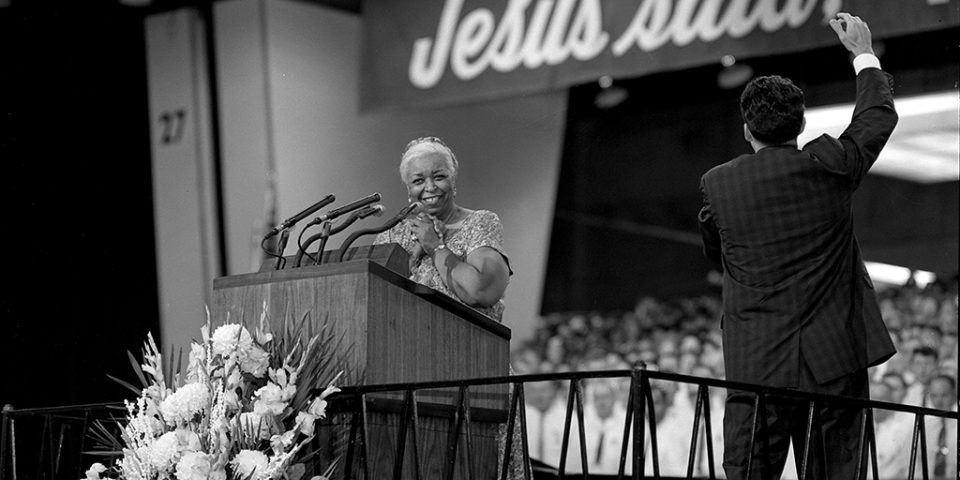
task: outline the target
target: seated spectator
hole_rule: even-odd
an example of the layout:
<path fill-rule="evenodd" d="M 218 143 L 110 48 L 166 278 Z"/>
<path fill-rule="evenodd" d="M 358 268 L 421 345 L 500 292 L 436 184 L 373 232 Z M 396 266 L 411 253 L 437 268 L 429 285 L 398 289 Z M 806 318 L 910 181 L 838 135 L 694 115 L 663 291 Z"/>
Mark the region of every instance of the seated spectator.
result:
<path fill-rule="evenodd" d="M 659 433 L 669 429 L 669 420 L 673 407 L 674 387 L 668 382 L 653 380 L 651 384 L 651 395 L 654 405 L 654 417 L 657 436 L 657 448 L 658 458 L 662 459 L 665 447 Z M 649 419 L 644 417 L 644 473 L 646 477 L 652 478 L 654 472 L 653 465 L 653 457 L 654 453 L 652 443 L 653 433 L 650 428 Z M 658 460 L 663 476 L 663 460 Z M 627 473 L 633 472 L 631 468 Z"/>
<path fill-rule="evenodd" d="M 566 349 L 564 343 L 564 338 L 558 334 L 548 339 L 546 344 L 545 355 L 545 359 L 555 366 L 567 362 L 566 353 Z"/>
<path fill-rule="evenodd" d="M 903 403 L 920 406 L 926 406 L 926 392 L 930 379 L 936 374 L 938 367 L 938 352 L 930 347 L 918 347 L 912 353 L 908 381 L 909 385 Z"/>
<path fill-rule="evenodd" d="M 527 437 L 527 441 L 530 457 L 553 466 L 559 465 L 559 450 L 562 439 L 566 400 L 558 396 L 558 383 L 553 381 L 542 381 L 524 383 L 524 393 Z M 549 373 L 549 368 L 543 368 L 541 373 Z"/>
<path fill-rule="evenodd" d="M 937 319 L 941 328 L 945 334 L 951 334 L 956 338 L 958 331 L 958 298 L 956 292 L 953 292 L 953 294 L 945 299 L 941 302 L 940 311 Z"/>
<path fill-rule="evenodd" d="M 694 370 L 700 363 L 700 355 L 692 352 L 684 352 L 680 354 L 678 361 L 678 373 L 688 375 L 692 375 Z"/>
<path fill-rule="evenodd" d="M 956 379 L 950 375 L 942 374 L 937 374 L 929 382 L 928 400 L 932 408 L 940 410 L 953 411 L 957 411 L 957 390 Z"/>
<path fill-rule="evenodd" d="M 586 386 L 587 398 L 584 410 L 584 428 L 589 470 L 590 474 L 616 475 L 618 473 L 624 436 L 624 427 L 626 416 L 625 398 L 622 397 L 617 385 L 610 379 L 597 379 L 589 381 Z M 628 442 L 628 451 L 632 446 L 632 442 Z M 578 455 L 580 450 L 574 449 Z"/>
<path fill-rule="evenodd" d="M 724 370 L 719 321 L 722 302 L 718 296 L 691 297 L 662 300 L 646 296 L 640 299 L 632 311 L 617 314 L 590 312 L 551 315 L 543 319 L 543 326 L 536 330 L 531 348 L 546 360 L 541 368 L 588 370 L 626 369 L 643 361 L 649 369 L 723 378 Z M 898 403 L 923 404 L 925 391 L 932 393 L 931 379 L 937 372 L 957 374 L 957 282 L 955 277 L 948 283 L 940 282 L 921 288 L 914 284 L 878 290 L 881 311 L 898 352 L 891 360 L 869 370 L 875 397 Z M 878 444 L 886 448 L 882 458 L 902 469 L 894 476 L 880 474 L 884 480 L 906 476 L 906 462 L 895 455 L 910 451 L 911 415 L 876 411 Z M 654 394 L 665 399 L 656 401 L 657 432 L 668 443 L 671 418 L 693 422 L 691 402 L 695 401 L 695 391 L 678 392 L 675 382 L 654 382 Z M 685 477 L 691 430 L 683 433 L 682 461 L 667 461 L 667 449 L 660 445 L 662 473 L 676 472 Z M 568 472 L 578 471 L 580 453 L 576 430 L 572 428 L 568 456 Z M 556 387 L 561 410 L 565 410 L 570 383 L 565 381 Z M 585 391 L 585 415 L 594 415 L 591 397 L 592 393 Z M 646 474 L 652 474 L 648 433 L 644 447 L 647 452 Z M 561 415 L 554 457 L 558 461 L 563 422 Z M 722 393 L 715 402 L 716 389 L 711 389 L 711 407 L 723 407 Z M 621 397 L 625 403 L 629 379 L 621 379 Z M 667 463 L 682 462 L 677 471 Z M 596 438 L 585 432 L 589 442 L 597 442 Z M 529 359 L 517 363 L 535 363 L 533 355 Z"/>
<path fill-rule="evenodd" d="M 673 477 L 686 477 L 689 459 L 698 391 L 697 385 L 683 383 L 678 386 L 670 411 L 658 425 L 660 469 L 661 475 Z M 722 420 L 723 404 L 721 399 L 711 394 L 710 404 L 711 410 L 711 435 L 714 454 L 714 470 L 716 475 L 723 476 L 722 461 Z M 700 430 L 697 437 L 698 441 L 693 473 L 696 478 L 708 477 L 709 469 L 706 442 L 704 417 L 701 416 Z M 698 370 L 699 374 L 710 374 L 705 370 Z"/>
<path fill-rule="evenodd" d="M 957 479 L 957 421 L 940 417 L 926 416 L 925 425 L 927 452 L 927 466 L 933 480 Z M 955 378 L 948 375 L 939 374 L 930 379 L 928 387 L 928 399 L 931 407 L 940 410 L 957 411 L 957 387 Z M 915 478 L 922 478 L 921 465 L 916 465 Z"/>
<path fill-rule="evenodd" d="M 893 371 L 885 373 L 881 378 L 881 382 L 888 388 L 890 402 L 897 403 L 904 403 L 904 399 L 907 389 L 906 383 L 902 375 Z"/>
<path fill-rule="evenodd" d="M 680 368 L 679 357 L 675 354 L 671 353 L 666 355 L 662 355 L 658 358 L 656 363 L 660 371 L 671 373 L 679 373 Z"/>
<path fill-rule="evenodd" d="M 913 417 L 909 414 L 874 408 L 875 440 L 879 479 L 900 479 L 905 478 L 908 469 L 910 446 L 913 423 Z M 889 372 L 883 377 L 884 381 L 871 383 L 870 388 L 871 399 L 884 402 L 899 403 L 897 389 L 902 389 L 902 378 L 894 372 Z"/>
<path fill-rule="evenodd" d="M 943 337 L 943 332 L 939 325 L 931 324 L 923 324 L 919 326 L 919 341 L 922 346 L 931 348 L 939 352 L 942 345 Z"/>
<path fill-rule="evenodd" d="M 941 360 L 941 371 L 957 377 L 958 373 L 958 352 L 957 337 L 956 333 L 949 333 L 944 335 L 939 352 L 939 357 Z"/>
<path fill-rule="evenodd" d="M 871 400 L 895 403 L 893 389 L 887 383 L 880 381 L 871 381 L 869 385 L 869 392 Z M 873 410 L 873 417 L 876 424 L 882 424 L 890 415 L 892 411 L 877 408 Z"/>
<path fill-rule="evenodd" d="M 686 334 L 681 338 L 679 347 L 681 354 L 690 353 L 698 355 L 702 352 L 702 346 L 703 342 L 696 334 Z"/>
<path fill-rule="evenodd" d="M 528 344 L 513 352 L 511 356 L 511 364 L 514 371 L 518 374 L 527 374 L 538 373 L 540 365 L 543 360 L 536 348 Z"/>

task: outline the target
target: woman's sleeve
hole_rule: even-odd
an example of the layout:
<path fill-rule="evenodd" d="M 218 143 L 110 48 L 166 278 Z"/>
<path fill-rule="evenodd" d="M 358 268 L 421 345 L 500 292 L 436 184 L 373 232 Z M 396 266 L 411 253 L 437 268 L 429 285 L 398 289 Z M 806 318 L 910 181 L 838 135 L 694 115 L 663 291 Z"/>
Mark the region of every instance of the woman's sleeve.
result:
<path fill-rule="evenodd" d="M 488 247 L 497 251 L 504 259 L 507 265 L 510 274 L 513 274 L 508 257 L 503 246 L 503 227 L 501 221 L 496 213 L 488 211 L 482 211 L 475 227 L 475 231 L 471 236 L 471 241 L 467 248 L 466 255 L 479 248 L 484 247 Z"/>

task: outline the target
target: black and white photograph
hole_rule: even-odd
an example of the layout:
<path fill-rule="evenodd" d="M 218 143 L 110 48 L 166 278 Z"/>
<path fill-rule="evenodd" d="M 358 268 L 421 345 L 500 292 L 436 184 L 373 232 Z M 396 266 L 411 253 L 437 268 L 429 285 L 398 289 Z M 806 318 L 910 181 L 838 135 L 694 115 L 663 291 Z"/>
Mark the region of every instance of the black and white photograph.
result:
<path fill-rule="evenodd" d="M 0 0 L 0 130 L 6 279 L 0 293 L 0 480 L 263 480 L 498 479 L 958 480 L 958 306 L 960 234 L 960 0 Z"/>

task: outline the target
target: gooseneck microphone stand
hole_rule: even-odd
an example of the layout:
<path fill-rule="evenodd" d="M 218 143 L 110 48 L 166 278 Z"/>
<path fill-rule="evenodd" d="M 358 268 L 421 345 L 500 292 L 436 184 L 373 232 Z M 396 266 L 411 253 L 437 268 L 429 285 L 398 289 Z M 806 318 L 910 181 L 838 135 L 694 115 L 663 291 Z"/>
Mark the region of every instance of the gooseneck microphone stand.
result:
<path fill-rule="evenodd" d="M 352 233 L 347 238 L 340 247 L 337 257 L 337 262 L 342 262 L 347 250 L 354 241 L 361 236 L 381 233 L 392 228 L 408 216 L 414 211 L 419 209 L 422 205 L 418 202 L 413 202 L 402 209 L 393 217 L 383 224 L 377 227 L 357 230 Z"/>
<path fill-rule="evenodd" d="M 378 216 L 382 214 L 383 208 L 381 205 L 372 205 L 354 211 L 345 219 L 339 224 L 333 227 L 330 220 L 323 221 L 321 228 L 321 232 L 308 238 L 306 242 L 298 242 L 299 249 L 294 266 L 299 268 L 304 254 L 312 260 L 316 266 L 322 263 L 325 246 L 330 236 L 334 235 L 342 231 L 354 223 L 358 220 L 374 215 Z M 321 241 L 315 257 L 307 251 L 310 245 L 317 240 Z"/>
<path fill-rule="evenodd" d="M 275 267 L 276 271 L 282 269 L 286 263 L 283 253 L 289 238 L 289 231 L 295 224 L 327 205 L 335 201 L 335 195 L 329 194 L 322 199 L 308 208 L 301 211 L 292 217 L 288 218 L 268 232 L 260 242 L 261 248 L 266 254 L 276 258 Z M 270 252 L 265 243 L 277 234 L 281 235 L 278 244 L 277 252 Z"/>
<path fill-rule="evenodd" d="M 307 256 L 312 260 L 314 265 L 319 265 L 322 261 L 322 257 L 326 242 L 331 234 L 333 233 L 330 220 L 321 223 L 321 232 L 313 235 L 301 244 L 295 259 L 294 266 L 300 268 L 303 256 Z M 306 250 L 317 240 L 321 241 L 315 257 Z"/>
<path fill-rule="evenodd" d="M 286 261 L 283 255 L 283 253 L 287 245 L 290 233 L 290 229 L 285 229 L 280 233 L 280 237 L 278 241 L 277 252 L 278 254 L 274 266 L 275 270 L 281 270 L 285 267 Z"/>

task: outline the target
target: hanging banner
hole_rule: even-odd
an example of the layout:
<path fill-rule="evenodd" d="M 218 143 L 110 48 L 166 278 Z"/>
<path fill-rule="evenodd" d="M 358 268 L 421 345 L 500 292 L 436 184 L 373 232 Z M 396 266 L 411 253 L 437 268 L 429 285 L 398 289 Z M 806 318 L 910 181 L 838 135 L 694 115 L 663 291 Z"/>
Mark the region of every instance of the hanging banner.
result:
<path fill-rule="evenodd" d="M 790 53 L 838 44 L 835 35 L 826 22 L 841 10 L 861 16 L 869 25 L 875 39 L 960 26 L 960 0 L 378 0 L 364 4 L 363 23 L 361 110 L 395 107 L 412 108 L 455 104 L 551 90 L 595 80 L 603 75 L 625 78 L 716 63 L 725 55 L 746 58 Z"/>

